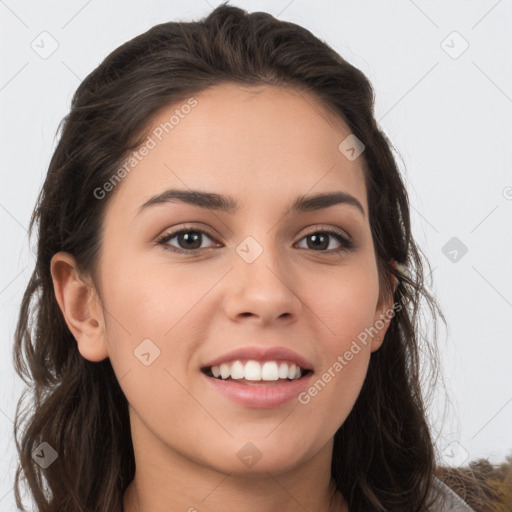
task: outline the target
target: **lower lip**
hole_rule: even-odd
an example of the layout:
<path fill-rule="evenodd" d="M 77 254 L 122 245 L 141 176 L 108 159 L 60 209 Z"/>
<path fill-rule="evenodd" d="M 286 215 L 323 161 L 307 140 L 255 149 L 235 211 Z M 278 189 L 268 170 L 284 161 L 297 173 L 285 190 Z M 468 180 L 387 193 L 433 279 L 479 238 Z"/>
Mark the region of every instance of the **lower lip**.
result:
<path fill-rule="evenodd" d="M 308 387 L 313 373 L 309 373 L 301 378 L 297 380 L 283 382 L 282 384 L 271 384 L 267 385 L 263 384 L 252 385 L 242 384 L 232 381 L 224 381 L 216 378 L 210 377 L 201 372 L 204 378 L 219 392 L 233 401 L 243 406 L 253 408 L 273 408 L 281 406 L 295 399 L 298 401 L 298 395 Z"/>

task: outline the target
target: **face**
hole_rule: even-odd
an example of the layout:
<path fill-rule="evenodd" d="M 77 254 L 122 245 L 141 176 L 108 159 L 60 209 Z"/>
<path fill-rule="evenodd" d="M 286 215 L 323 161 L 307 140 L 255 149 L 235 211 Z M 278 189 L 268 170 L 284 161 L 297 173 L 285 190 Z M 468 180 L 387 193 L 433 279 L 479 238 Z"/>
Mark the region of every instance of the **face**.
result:
<path fill-rule="evenodd" d="M 99 270 L 102 315 L 88 333 L 89 341 L 76 332 L 81 356 L 96 361 L 108 356 L 130 406 L 131 426 L 138 443 L 159 460 L 167 457 L 225 472 L 237 473 L 285 471 L 322 454 L 331 456 L 333 435 L 351 411 L 365 378 L 371 353 L 378 349 L 387 326 L 382 329 L 382 319 L 393 303 L 380 297 L 377 268 L 369 221 L 362 158 L 350 159 L 338 147 L 351 131 L 342 120 L 331 116 L 313 97 L 283 87 L 242 87 L 224 83 L 194 96 L 196 104 L 184 109 L 185 102 L 164 108 L 153 120 L 145 154 L 116 187 L 107 208 Z M 150 201 L 168 190 L 214 194 L 225 197 L 228 208 L 222 208 L 217 196 L 202 208 L 197 194 L 190 199 L 168 197 Z M 340 192 L 341 202 L 304 202 L 305 207 L 293 208 L 298 197 Z M 293 362 L 308 370 L 298 379 L 283 378 L 286 371 L 294 377 Z M 369 336 L 367 331 L 378 325 L 379 335 Z M 234 372 L 235 379 L 223 380 L 224 372 Z M 261 369 L 265 377 L 280 380 L 257 381 Z M 210 375 L 222 371 L 221 380 Z M 177 108 L 180 114 L 168 124 Z"/>

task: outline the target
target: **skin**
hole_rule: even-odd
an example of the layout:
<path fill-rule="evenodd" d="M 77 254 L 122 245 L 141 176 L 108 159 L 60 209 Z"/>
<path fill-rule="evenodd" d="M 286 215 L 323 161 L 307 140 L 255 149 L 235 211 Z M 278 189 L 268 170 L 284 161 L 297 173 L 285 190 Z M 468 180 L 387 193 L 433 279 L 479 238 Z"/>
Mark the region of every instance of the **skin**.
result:
<path fill-rule="evenodd" d="M 199 104 L 117 185 L 107 209 L 98 283 L 79 273 L 73 256 L 62 251 L 53 256 L 51 268 L 57 300 L 82 356 L 92 362 L 109 358 L 128 401 L 137 472 L 124 497 L 124 512 L 153 511 L 289 512 L 299 510 L 348 511 L 346 503 L 339 493 L 331 503 L 330 469 L 334 434 L 347 418 L 361 389 L 372 353 L 380 347 L 389 321 L 307 405 L 294 401 L 273 409 L 252 409 L 233 403 L 206 384 L 199 368 L 211 359 L 239 347 L 249 345 L 289 347 L 310 360 L 317 378 L 348 350 L 357 336 L 393 308 L 393 298 L 381 294 L 370 226 L 361 157 L 351 162 L 337 147 L 351 133 L 345 122 L 326 111 L 314 97 L 287 88 L 222 84 L 194 96 Z M 235 215 L 177 202 L 155 205 L 136 215 L 143 202 L 170 187 L 207 191 L 235 197 L 241 206 Z M 361 201 L 365 215 L 346 203 L 311 212 L 291 215 L 286 209 L 298 195 L 334 191 L 345 191 Z M 214 236 L 202 235 L 197 255 L 174 254 L 155 242 L 160 236 L 183 228 L 185 223 L 193 223 L 191 231 L 208 228 Z M 328 227 L 349 236 L 355 246 L 351 251 L 331 252 L 343 246 L 332 236 L 318 249 L 308 236 Z M 250 235 L 262 246 L 263 253 L 249 265 L 235 250 Z M 161 353 L 148 367 L 133 355 L 142 340 L 149 338 Z M 261 452 L 261 459 L 250 468 L 242 464 L 236 453 L 249 441 Z M 166 106 L 153 120 L 152 128 L 169 119 L 177 106 Z M 190 248 L 175 236 L 166 245 L 183 249 Z"/>

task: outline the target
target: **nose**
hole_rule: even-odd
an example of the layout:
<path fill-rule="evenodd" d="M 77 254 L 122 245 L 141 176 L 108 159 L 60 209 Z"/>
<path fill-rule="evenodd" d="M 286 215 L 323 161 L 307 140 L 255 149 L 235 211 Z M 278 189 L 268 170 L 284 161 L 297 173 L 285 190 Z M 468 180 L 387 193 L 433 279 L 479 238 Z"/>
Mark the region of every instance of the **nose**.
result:
<path fill-rule="evenodd" d="M 277 320 L 292 322 L 298 319 L 304 306 L 295 288 L 299 281 L 292 268 L 286 261 L 279 249 L 273 242 L 262 244 L 252 237 L 248 237 L 236 247 L 233 258 L 233 268 L 227 277 L 224 305 L 227 316 L 234 321 L 245 319 L 265 325 Z"/>

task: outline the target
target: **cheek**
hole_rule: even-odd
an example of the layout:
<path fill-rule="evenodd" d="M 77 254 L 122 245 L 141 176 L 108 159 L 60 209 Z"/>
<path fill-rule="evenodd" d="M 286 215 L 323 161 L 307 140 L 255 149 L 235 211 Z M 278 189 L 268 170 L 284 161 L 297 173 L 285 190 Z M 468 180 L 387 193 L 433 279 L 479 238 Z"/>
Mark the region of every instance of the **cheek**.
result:
<path fill-rule="evenodd" d="M 194 308 L 213 283 L 190 279 L 190 275 L 176 270 L 171 273 L 168 268 L 156 265 L 131 265 L 129 258 L 124 258 L 121 265 L 107 267 L 104 276 L 104 298 L 107 311 L 107 340 L 111 362 L 121 387 L 135 415 L 147 424 L 152 431 L 179 437 L 184 429 L 182 423 L 176 421 L 176 411 L 189 411 L 194 409 L 194 401 L 191 397 L 185 373 L 190 357 L 190 352 L 195 349 L 195 340 L 191 339 L 189 329 L 191 320 L 197 312 Z M 199 424 L 208 420 L 200 411 L 192 411 L 200 416 Z"/>
<path fill-rule="evenodd" d="M 324 279 L 324 286 L 310 295 L 314 311 L 321 321 L 317 325 L 321 326 L 317 340 L 321 349 L 319 351 L 321 364 L 312 383 L 302 402 L 312 409 L 316 415 L 336 429 L 346 418 L 353 406 L 359 394 L 365 378 L 371 353 L 372 328 L 378 296 L 377 276 L 368 268 L 357 269 L 353 267 L 345 273 L 340 272 L 337 281 Z"/>
<path fill-rule="evenodd" d="M 310 423 L 310 428 L 324 432 L 327 437 L 334 434 L 345 421 L 352 409 L 359 395 L 366 377 L 371 353 L 370 337 L 364 329 L 368 324 L 367 319 L 368 315 L 364 315 L 359 311 L 353 311 L 349 308 L 340 310 L 338 322 L 332 321 L 336 334 L 330 338 L 322 340 L 322 363 L 318 368 L 309 386 L 299 398 L 299 402 L 305 407 L 306 423 Z"/>
<path fill-rule="evenodd" d="M 179 267 L 171 270 L 166 265 L 131 265 L 128 259 L 121 266 L 111 267 L 112 271 L 106 272 L 105 289 L 105 299 L 109 306 L 109 311 L 119 322 L 113 322 L 112 326 L 116 331 L 123 330 L 125 334 L 129 331 L 131 339 L 149 337 L 161 340 L 167 340 L 175 330 L 179 328 L 180 322 L 189 315 L 215 281 L 215 276 L 204 276 L 200 279 L 196 279 L 189 273 L 181 271 Z"/>
<path fill-rule="evenodd" d="M 182 271 L 177 267 L 171 271 L 168 265 L 130 265 L 129 258 L 124 258 L 121 265 L 112 266 L 105 273 L 104 299 L 107 312 L 107 344 L 112 365 L 119 379 L 129 374 L 129 379 L 139 383 L 134 390 L 133 401 L 137 404 L 137 396 L 150 397 L 149 400 L 156 400 L 155 389 L 174 389 L 173 407 L 179 407 L 186 404 L 187 396 L 183 396 L 183 404 L 181 402 L 179 385 L 172 379 L 171 374 L 180 382 L 184 382 L 190 363 L 191 355 L 195 353 L 205 336 L 206 324 L 212 309 L 206 309 L 209 303 L 203 298 L 218 280 L 217 274 L 196 275 Z M 131 403 L 130 390 L 126 390 L 127 397 Z M 166 402 L 170 397 L 163 396 L 161 401 Z"/>
<path fill-rule="evenodd" d="M 353 340 L 357 338 L 364 341 L 364 333 L 368 331 L 373 324 L 378 298 L 378 291 L 377 274 L 373 272 L 371 268 L 351 266 L 345 268 L 336 275 L 327 276 L 315 281 L 315 286 L 311 286 L 308 295 L 311 306 L 317 316 L 321 320 L 322 330 L 322 336 L 326 341 L 326 353 L 331 354 L 347 350 Z"/>

